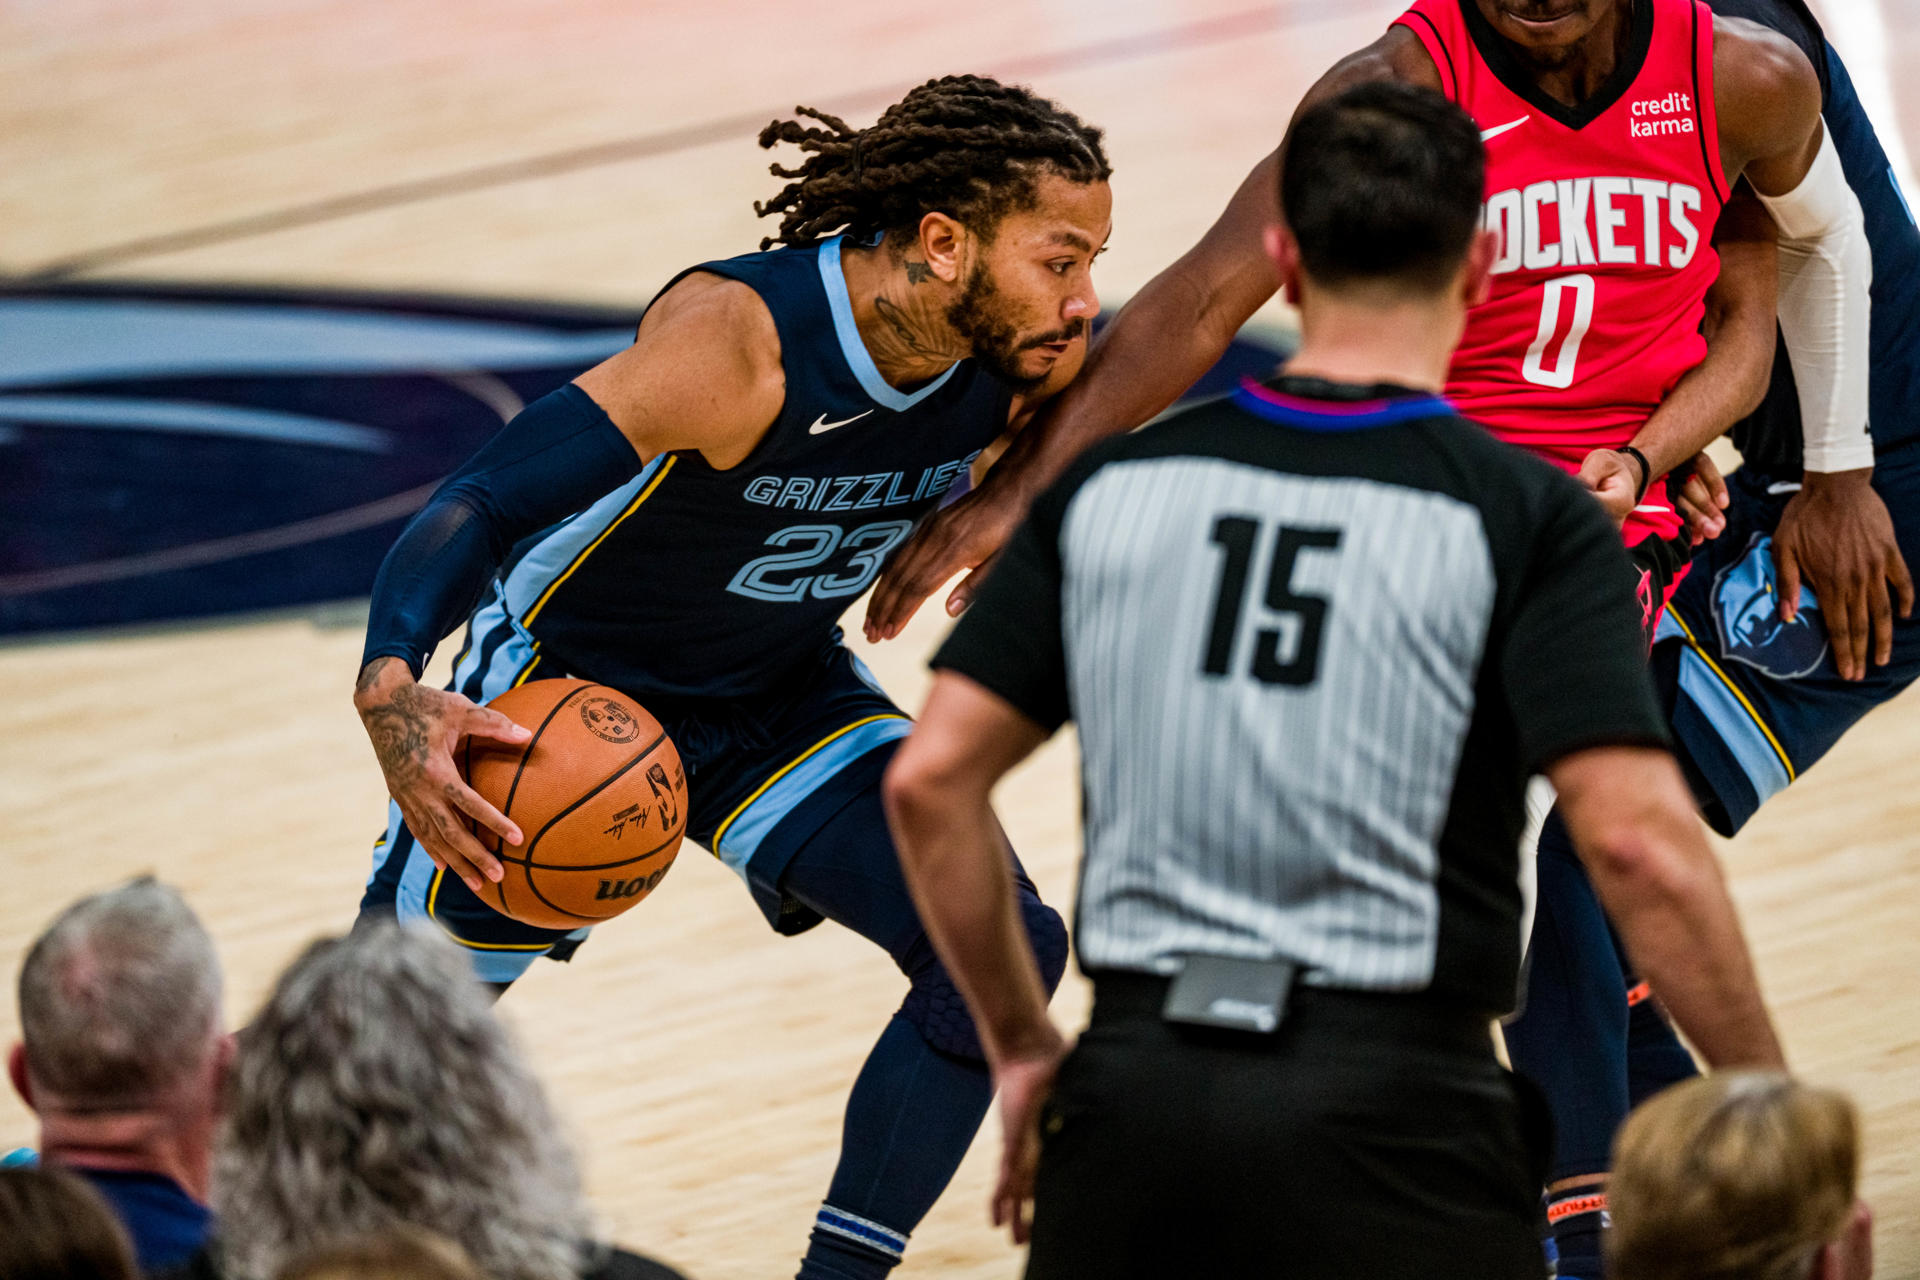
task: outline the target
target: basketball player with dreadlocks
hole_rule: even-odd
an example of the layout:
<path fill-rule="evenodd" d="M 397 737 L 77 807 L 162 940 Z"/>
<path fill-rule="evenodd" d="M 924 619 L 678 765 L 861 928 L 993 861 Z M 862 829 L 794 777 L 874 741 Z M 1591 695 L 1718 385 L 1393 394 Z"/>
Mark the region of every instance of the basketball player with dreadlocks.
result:
<path fill-rule="evenodd" d="M 643 701 L 676 742 L 689 775 L 689 834 L 740 875 L 773 928 L 788 935 L 830 918 L 883 946 L 911 983 L 851 1090 L 840 1160 L 798 1274 L 805 1280 L 884 1276 L 951 1177 L 987 1109 L 991 1087 L 976 1030 L 914 912 L 880 804 L 879 778 L 910 723 L 843 644 L 835 621 L 893 548 L 987 448 L 1076 372 L 1097 305 L 1089 271 L 1110 230 L 1109 170 L 1098 130 L 1024 89 L 961 75 L 922 84 L 863 131 L 811 108 L 762 132 L 761 145 L 796 144 L 807 156 L 761 213 L 783 219 L 761 252 L 689 268 L 667 286 L 642 319 L 634 345 L 526 409 L 448 481 L 401 535 L 377 578 L 356 701 L 394 799 L 361 912 L 431 919 L 469 949 L 480 977 L 505 987 L 543 953 L 565 960 L 585 935 L 535 928 L 494 913 L 473 891 L 503 873 L 467 824 L 521 845 L 523 832 L 462 783 L 451 754 L 463 737 L 519 743 L 528 735 L 483 704 L 523 681 L 570 674 L 606 684 Z M 1049 990 L 1063 973 L 1068 944 L 1061 920 L 1020 874 L 1022 919 Z M 416 683 L 433 647 L 466 616 L 467 643 L 445 692 Z"/>

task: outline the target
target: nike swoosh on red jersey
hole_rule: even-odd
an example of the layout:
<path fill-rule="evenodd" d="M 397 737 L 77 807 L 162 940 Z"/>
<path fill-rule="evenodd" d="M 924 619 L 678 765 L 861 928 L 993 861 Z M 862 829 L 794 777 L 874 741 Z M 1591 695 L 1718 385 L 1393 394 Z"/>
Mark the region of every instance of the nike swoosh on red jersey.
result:
<path fill-rule="evenodd" d="M 1490 129 L 1482 130 L 1480 135 L 1483 142 L 1489 140 L 1513 129 L 1526 122 L 1530 117 L 1530 113 L 1508 123 Z"/>
<path fill-rule="evenodd" d="M 827 422 L 823 412 L 810 427 L 809 434 L 820 434 L 848 424 L 869 415 L 873 411 L 869 410 L 848 418 L 833 422 Z"/>

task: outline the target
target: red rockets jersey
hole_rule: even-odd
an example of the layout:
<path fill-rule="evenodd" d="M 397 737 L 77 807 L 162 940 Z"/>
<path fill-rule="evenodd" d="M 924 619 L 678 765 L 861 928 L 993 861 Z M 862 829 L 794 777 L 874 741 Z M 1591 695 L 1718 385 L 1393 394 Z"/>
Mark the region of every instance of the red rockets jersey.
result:
<path fill-rule="evenodd" d="M 1635 0 L 1626 56 L 1597 94 L 1577 109 L 1545 95 L 1471 0 L 1419 0 L 1397 21 L 1418 36 L 1438 69 L 1444 92 L 1477 120 L 1487 147 L 1486 226 L 1501 237 L 1488 299 L 1472 311 L 1450 370 L 1447 394 L 1462 414 L 1569 471 L 1577 471 L 1588 451 L 1628 444 L 1669 390 L 1706 354 L 1701 328 L 1705 295 L 1719 273 L 1711 236 L 1726 196 L 1715 119 L 1711 10 L 1695 0 Z M 1681 523 L 1656 485 L 1624 530 L 1629 545 L 1652 533 L 1674 535 Z"/>

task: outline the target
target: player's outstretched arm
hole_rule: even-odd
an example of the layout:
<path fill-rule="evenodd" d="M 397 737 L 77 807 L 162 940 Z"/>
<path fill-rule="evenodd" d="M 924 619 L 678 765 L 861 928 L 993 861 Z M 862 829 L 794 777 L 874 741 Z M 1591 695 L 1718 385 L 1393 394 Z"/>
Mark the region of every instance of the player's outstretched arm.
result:
<path fill-rule="evenodd" d="M 585 508 L 632 477 L 646 460 L 671 450 L 698 449 L 718 468 L 744 459 L 778 413 L 783 395 L 777 337 L 763 303 L 744 286 L 696 275 L 676 286 L 648 313 L 634 346 L 529 406 L 441 487 L 395 542 L 376 579 L 366 647 L 353 697 L 392 795 L 414 836 L 437 865 L 453 870 L 477 890 L 481 877 L 499 881 L 504 871 L 477 835 L 489 831 L 510 845 L 521 844 L 522 831 L 465 784 L 453 755 L 464 738 L 524 743 L 526 731 L 458 694 L 419 686 L 417 679 L 435 645 L 466 615 L 511 547 L 522 538 Z"/>
<path fill-rule="evenodd" d="M 1278 218 L 1279 149 L 1258 162 L 1204 238 L 1133 296 L 1093 344 L 1079 378 L 1046 404 L 971 493 L 928 518 L 889 560 L 869 605 L 865 631 L 873 640 L 895 637 L 927 598 L 955 573 L 981 566 L 1005 543 L 1035 497 L 1089 446 L 1108 436 L 1134 429 L 1170 405 L 1218 360 L 1242 325 L 1279 287 L 1278 271 L 1263 247 L 1263 229 Z M 1438 73 L 1416 37 L 1396 26 L 1378 41 L 1336 64 L 1303 98 L 1294 115 L 1358 83 L 1391 77 L 1438 88 Z M 950 594 L 946 612 L 957 615 L 971 599 L 980 575 L 972 574 Z"/>
<path fill-rule="evenodd" d="M 1661 998 L 1681 1029 L 1713 1067 L 1784 1067 L 1784 1056 L 1767 1013 L 1735 910 L 1677 765 L 1665 751 L 1644 747 L 1598 747 L 1572 753 L 1547 767 L 1569 830 L 1604 907 L 1621 934 L 1637 970 Z"/>
<path fill-rule="evenodd" d="M 1632 456 L 1612 449 L 1595 450 L 1584 462 L 1578 478 L 1593 492 L 1618 525 L 1641 499 L 1643 485 L 1681 467 L 1758 406 L 1767 391 L 1775 347 L 1778 260 L 1775 225 L 1761 205 L 1744 186 L 1724 208 L 1713 238 L 1720 261 L 1719 276 L 1707 299 L 1707 356 L 1680 379 L 1629 444 L 1646 459 L 1646 472 Z M 1694 498 L 1701 518 L 1690 522 L 1697 540 L 1718 536 L 1724 526 L 1725 487 L 1710 498 L 1704 484 Z"/>

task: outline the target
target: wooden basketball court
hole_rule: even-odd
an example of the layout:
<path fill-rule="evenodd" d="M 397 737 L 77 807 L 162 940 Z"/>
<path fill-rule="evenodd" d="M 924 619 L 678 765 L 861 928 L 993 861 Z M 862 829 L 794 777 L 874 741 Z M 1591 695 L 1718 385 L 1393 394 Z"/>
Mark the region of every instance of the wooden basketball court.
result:
<path fill-rule="evenodd" d="M 1302 89 L 1335 57 L 1371 39 L 1400 6 L 1315 0 L 998 0 L 924 11 L 873 0 L 806 6 L 724 0 L 699 5 L 486 0 L 396 6 L 371 0 L 76 0 L 0 8 L 0 273 L 344 285 L 638 303 L 682 265 L 753 249 L 763 232 L 749 206 L 775 189 L 752 133 L 802 102 L 865 121 L 914 82 L 975 69 L 1029 82 L 1107 129 L 1116 171 L 1116 237 L 1095 278 L 1111 305 L 1189 245 L 1280 131 Z M 350 923 L 384 810 L 381 779 L 349 701 L 364 612 L 350 605 L 264 618 L 0 646 L 0 956 L 9 983 L 28 938 L 69 899 L 147 869 L 184 888 L 220 939 L 234 1020 L 245 1020 L 280 965 L 310 937 Z M 651 901 L 596 935 L 570 967 L 541 963 L 504 1003 L 565 1113 L 611 1236 L 713 1280 L 790 1275 L 834 1160 L 846 1087 L 905 985 L 878 949 L 832 926 L 790 941 L 770 934 L 731 873 L 692 848 Z M 1864 1111 L 1883 1276 L 1920 1272 L 1920 767 L 1920 694 L 1880 710 L 1724 851 L 1772 1002 L 1800 1072 L 1853 1091 Z M 1827 0 L 1831 30 L 1886 131 L 1920 138 L 1920 2 Z M 1069 905 L 1078 850 L 1074 745 L 1065 734 L 1005 784 L 999 809 L 1043 895 Z M 917 1233 L 902 1276 L 1010 1277 L 1021 1261 L 984 1215 L 999 1140 L 991 1119 L 952 1189 Z M 863 653 L 904 707 L 917 708 L 943 618 L 931 610 L 899 641 Z M 32 1141 L 31 1119 L 10 1094 L 0 1101 L 0 1148 Z M 1084 1017 L 1085 988 L 1071 976 L 1054 1009 L 1068 1027 Z M 11 999 L 0 1001 L 0 1037 L 15 1035 Z"/>

